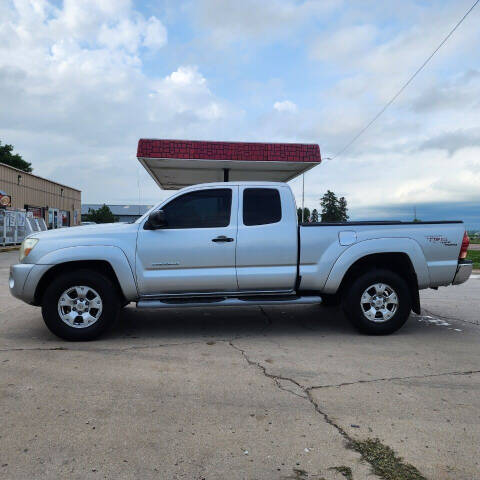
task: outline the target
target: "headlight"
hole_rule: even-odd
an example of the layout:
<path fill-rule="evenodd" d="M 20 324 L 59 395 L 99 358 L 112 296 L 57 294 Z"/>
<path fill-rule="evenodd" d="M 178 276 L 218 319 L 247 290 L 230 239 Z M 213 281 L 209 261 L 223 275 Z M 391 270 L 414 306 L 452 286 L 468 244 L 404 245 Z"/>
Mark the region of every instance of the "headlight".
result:
<path fill-rule="evenodd" d="M 35 246 L 38 242 L 39 240 L 35 238 L 27 238 L 22 242 L 19 253 L 19 259 L 21 263 L 23 259 L 28 256 L 31 251 Z"/>

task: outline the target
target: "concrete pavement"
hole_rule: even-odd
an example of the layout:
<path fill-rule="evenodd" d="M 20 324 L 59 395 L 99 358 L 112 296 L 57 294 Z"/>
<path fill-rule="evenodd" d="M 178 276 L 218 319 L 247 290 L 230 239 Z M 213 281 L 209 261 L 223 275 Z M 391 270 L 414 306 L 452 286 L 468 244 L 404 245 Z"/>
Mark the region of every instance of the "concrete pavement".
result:
<path fill-rule="evenodd" d="M 17 252 L 0 254 L 0 424 L 0 476 L 11 479 L 49 478 L 272 479 L 338 479 L 417 478 L 468 480 L 479 478 L 480 412 L 480 364 L 479 345 L 480 278 L 474 278 L 462 286 L 422 292 L 424 315 L 411 317 L 406 326 L 395 335 L 384 337 L 364 337 L 352 329 L 339 310 L 314 307 L 224 308 L 140 312 L 131 307 L 124 309 L 116 327 L 103 339 L 88 343 L 66 343 L 52 336 L 43 324 L 40 310 L 17 301 L 8 294 L 8 265 L 16 261 Z M 391 448 L 403 461 L 395 477 L 387 477 L 382 462 L 359 452 L 366 441 L 378 437 L 384 452 Z M 417 470 L 403 468 L 407 464 L 414 466 Z"/>

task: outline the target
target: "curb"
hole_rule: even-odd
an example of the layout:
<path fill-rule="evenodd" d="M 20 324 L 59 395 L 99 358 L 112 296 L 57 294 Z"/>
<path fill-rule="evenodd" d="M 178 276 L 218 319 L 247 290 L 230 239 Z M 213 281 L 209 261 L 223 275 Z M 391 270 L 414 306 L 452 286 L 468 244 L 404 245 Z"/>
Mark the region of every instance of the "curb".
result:
<path fill-rule="evenodd" d="M 16 246 L 1 247 L 0 245 L 0 252 L 7 252 L 19 250 L 20 246 L 21 245 L 14 245 Z"/>

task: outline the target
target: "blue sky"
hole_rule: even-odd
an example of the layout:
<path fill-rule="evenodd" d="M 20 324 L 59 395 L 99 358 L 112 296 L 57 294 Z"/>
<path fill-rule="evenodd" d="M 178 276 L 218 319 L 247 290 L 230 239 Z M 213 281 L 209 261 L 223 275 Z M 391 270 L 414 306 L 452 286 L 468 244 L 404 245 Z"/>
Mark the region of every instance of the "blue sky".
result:
<path fill-rule="evenodd" d="M 165 197 L 135 160 L 136 142 L 140 137 L 309 142 L 319 143 L 323 157 L 333 156 L 380 109 L 433 50 L 473 2 L 461 0 L 422 2 L 417 1 L 253 0 L 132 1 L 128 0 L 8 0 L 0 2 L 0 140 L 14 144 L 17 151 L 33 163 L 36 173 L 82 189 L 84 203 L 152 203 Z M 462 217 L 468 204 L 468 221 L 480 224 L 480 6 L 469 17 L 411 86 L 366 134 L 341 156 L 314 169 L 306 177 L 306 204 L 313 209 L 327 188 L 347 197 L 354 218 L 379 215 L 383 218 L 412 211 L 412 204 L 422 205 L 423 216 Z M 300 181 L 290 182 L 299 199 Z"/>

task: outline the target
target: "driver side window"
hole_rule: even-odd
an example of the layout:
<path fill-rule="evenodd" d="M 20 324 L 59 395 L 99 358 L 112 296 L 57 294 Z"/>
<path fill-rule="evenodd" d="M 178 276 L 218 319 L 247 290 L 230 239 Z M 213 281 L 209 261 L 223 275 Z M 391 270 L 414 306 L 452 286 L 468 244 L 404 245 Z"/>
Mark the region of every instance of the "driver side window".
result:
<path fill-rule="evenodd" d="M 225 227 L 229 225 L 230 219 L 232 196 L 232 189 L 208 189 L 187 193 L 174 199 L 162 208 L 166 215 L 166 219 L 168 223 L 166 228 L 204 228 Z"/>

